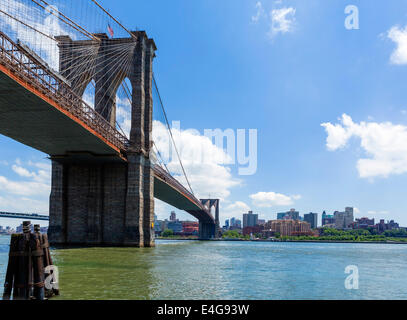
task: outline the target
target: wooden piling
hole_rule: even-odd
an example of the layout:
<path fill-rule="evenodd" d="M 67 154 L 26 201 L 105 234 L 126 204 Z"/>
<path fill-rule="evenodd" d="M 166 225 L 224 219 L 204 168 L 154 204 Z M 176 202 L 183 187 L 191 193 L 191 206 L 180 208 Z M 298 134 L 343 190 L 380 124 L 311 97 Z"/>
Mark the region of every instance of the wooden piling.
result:
<path fill-rule="evenodd" d="M 12 295 L 13 300 L 26 300 L 31 299 L 42 300 L 46 297 L 50 297 L 55 294 L 59 294 L 59 290 L 46 290 L 44 286 L 46 276 L 44 270 L 46 266 L 52 265 L 52 261 L 49 249 L 49 245 L 47 235 L 40 234 L 40 226 L 35 224 L 34 233 L 29 232 L 31 224 L 28 220 L 23 223 L 23 234 L 14 234 L 11 236 L 10 245 L 9 259 L 4 287 L 3 300 L 10 300 Z"/>
<path fill-rule="evenodd" d="M 11 237 L 10 246 L 10 250 L 8 264 L 5 281 L 4 287 L 3 300 L 10 300 L 12 292 L 15 279 L 16 268 L 17 258 L 13 253 L 17 252 L 18 236 L 17 234 L 13 234 Z"/>
<path fill-rule="evenodd" d="M 39 300 L 44 300 L 45 296 L 44 281 L 45 280 L 43 259 L 44 253 L 42 248 L 41 239 L 40 226 L 35 224 L 34 229 L 34 234 L 31 234 L 31 238 L 30 245 L 32 251 L 31 253 L 33 264 L 33 293 L 32 295 L 34 299 Z"/>

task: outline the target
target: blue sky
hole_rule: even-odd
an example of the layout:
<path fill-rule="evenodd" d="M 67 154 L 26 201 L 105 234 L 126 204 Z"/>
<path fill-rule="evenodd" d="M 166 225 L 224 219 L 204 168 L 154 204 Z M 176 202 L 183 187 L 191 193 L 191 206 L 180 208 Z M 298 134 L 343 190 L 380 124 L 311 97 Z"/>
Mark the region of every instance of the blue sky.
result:
<path fill-rule="evenodd" d="M 240 217 L 249 208 L 265 219 L 275 219 L 275 213 L 295 208 L 301 213 L 343 210 L 345 206 L 355 206 L 358 217 L 365 216 L 395 220 L 407 227 L 407 207 L 404 194 L 407 175 L 407 87 L 407 4 L 402 0 L 388 2 L 324 0 L 291 1 L 211 0 L 199 1 L 127 0 L 117 1 L 103 0 L 103 4 L 130 29 L 146 30 L 158 46 L 154 69 L 170 120 L 180 120 L 181 132 L 192 127 L 203 134 L 204 129 L 258 129 L 258 169 L 253 176 L 239 176 L 237 166 L 187 166 L 194 190 L 202 197 L 222 195 L 221 218 Z M 46 211 L 48 205 L 46 156 L 1 135 L 0 140 L 0 210 Z M 359 30 L 345 29 L 345 7 L 351 3 L 359 8 Z M 169 217 L 169 208 L 158 202 L 156 211 L 160 218 Z M 29 195 L 18 194 L 27 184 L 36 190 Z M 184 142 L 199 139 L 184 135 Z M 202 174 L 207 174 L 209 182 L 206 186 Z M 180 214 L 180 218 L 191 218 L 185 214 Z"/>

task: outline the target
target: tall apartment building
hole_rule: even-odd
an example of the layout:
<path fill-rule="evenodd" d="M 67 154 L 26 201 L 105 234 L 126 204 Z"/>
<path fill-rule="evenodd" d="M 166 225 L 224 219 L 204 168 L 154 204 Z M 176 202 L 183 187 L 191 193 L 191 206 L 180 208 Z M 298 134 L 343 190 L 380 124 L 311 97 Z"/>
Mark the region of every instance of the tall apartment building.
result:
<path fill-rule="evenodd" d="M 250 210 L 247 214 L 243 214 L 243 228 L 249 227 L 253 227 L 257 225 L 258 223 L 258 214 L 253 214 L 252 210 L 251 212 Z"/>
<path fill-rule="evenodd" d="M 310 223 L 311 227 L 311 229 L 313 229 L 317 228 L 318 224 L 318 214 L 316 213 L 312 213 L 312 212 L 308 214 L 304 214 L 304 221 Z"/>

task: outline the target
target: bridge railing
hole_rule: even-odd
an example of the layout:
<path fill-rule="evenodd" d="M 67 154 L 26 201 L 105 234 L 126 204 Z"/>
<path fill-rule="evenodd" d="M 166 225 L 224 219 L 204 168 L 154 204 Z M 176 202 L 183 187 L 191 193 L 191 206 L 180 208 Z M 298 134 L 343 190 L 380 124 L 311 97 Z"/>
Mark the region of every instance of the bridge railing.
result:
<path fill-rule="evenodd" d="M 29 84 L 48 98 L 56 103 L 65 110 L 79 119 L 109 142 L 121 150 L 125 150 L 129 144 L 129 140 L 115 128 L 98 113 L 71 90 L 70 85 L 59 77 L 40 61 L 29 52 L 9 38 L 7 35 L 0 31 L 0 64 L 4 65 L 19 78 Z"/>

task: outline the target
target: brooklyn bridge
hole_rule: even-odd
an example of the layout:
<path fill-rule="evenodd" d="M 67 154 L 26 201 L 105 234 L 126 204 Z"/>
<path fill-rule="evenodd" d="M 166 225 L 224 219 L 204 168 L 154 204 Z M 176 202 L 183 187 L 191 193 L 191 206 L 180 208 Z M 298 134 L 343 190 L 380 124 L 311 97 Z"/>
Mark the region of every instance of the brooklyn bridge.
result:
<path fill-rule="evenodd" d="M 188 186 L 181 184 L 158 158 L 160 154 L 152 138 L 153 106 L 164 108 L 161 97 L 153 102 L 153 90 L 158 90 L 153 71 L 153 62 L 157 48 L 153 39 L 149 38 L 145 31 L 130 31 L 98 3 L 92 0 L 95 6 L 125 33 L 125 37 L 114 37 L 112 28 L 109 24 L 107 33 L 93 33 L 62 11 L 43 1 L 7 1 L 9 6 L 2 6 L 0 11 L 3 21 L 0 32 L 0 134 L 47 154 L 52 162 L 52 177 L 49 210 L 49 238 L 53 245 L 102 245 L 147 247 L 154 246 L 154 198 L 159 199 L 170 205 L 187 212 L 200 221 L 199 239 L 210 239 L 216 237 L 219 231 L 219 199 L 197 199 L 193 192 L 180 158 L 180 164 Z M 36 7 L 36 12 L 45 13 L 74 32 L 63 34 L 53 34 L 49 30 L 45 31 L 19 11 L 22 4 Z M 131 107 L 130 132 L 128 138 L 117 124 L 117 111 L 116 94 L 119 87 L 125 91 Z M 58 67 L 54 68 L 44 57 L 42 44 L 57 49 Z M 84 101 L 84 92 L 91 83 L 94 87 L 94 105 Z M 33 34 L 45 41 L 29 41 Z M 168 124 L 169 136 L 173 137 Z"/>

